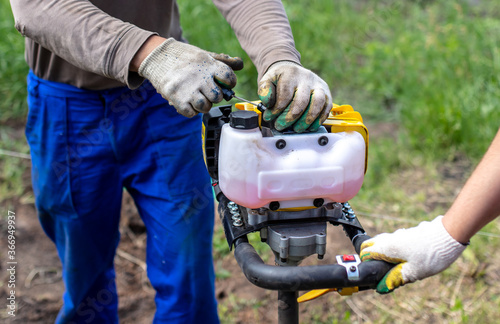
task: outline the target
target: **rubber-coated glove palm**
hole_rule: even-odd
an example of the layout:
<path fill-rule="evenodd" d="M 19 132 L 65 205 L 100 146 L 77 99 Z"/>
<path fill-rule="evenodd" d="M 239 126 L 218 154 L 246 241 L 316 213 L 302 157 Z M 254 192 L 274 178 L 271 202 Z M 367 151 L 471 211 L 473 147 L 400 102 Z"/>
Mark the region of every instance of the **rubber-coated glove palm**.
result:
<path fill-rule="evenodd" d="M 460 255 L 467 246 L 453 239 L 442 224 L 442 220 L 443 216 L 439 216 L 431 222 L 422 222 L 418 226 L 407 229 L 400 229 L 390 234 L 386 233 L 378 235 L 371 239 L 364 242 L 361 246 L 360 256 L 362 261 L 377 260 L 383 260 L 397 265 L 387 273 L 385 277 L 380 281 L 377 287 L 377 292 L 382 293 L 388 293 L 405 284 L 414 282 L 436 274 L 442 271 L 452 264 Z"/>
<path fill-rule="evenodd" d="M 260 81 L 259 84 L 258 95 L 263 104 L 268 108 L 264 114 L 264 120 L 269 121 L 275 120 L 275 128 L 280 131 L 292 126 L 295 132 L 302 132 L 306 130 L 315 131 L 318 129 L 327 117 L 332 106 L 332 97 L 328 86 L 325 81 L 311 71 L 302 67 L 296 63 L 288 61 L 280 61 L 272 64 Z"/>
<path fill-rule="evenodd" d="M 177 41 L 170 37 L 156 48 L 144 59 L 139 68 L 139 74 L 149 80 L 160 94 L 174 106 L 179 113 L 187 117 L 192 117 L 200 112 L 208 112 L 214 103 L 222 102 L 223 96 L 220 86 L 215 81 L 227 88 L 233 88 L 236 84 L 236 76 L 233 71 L 243 69 L 243 61 L 239 58 L 234 58 L 224 54 L 217 54 L 205 51 L 197 47 Z"/>

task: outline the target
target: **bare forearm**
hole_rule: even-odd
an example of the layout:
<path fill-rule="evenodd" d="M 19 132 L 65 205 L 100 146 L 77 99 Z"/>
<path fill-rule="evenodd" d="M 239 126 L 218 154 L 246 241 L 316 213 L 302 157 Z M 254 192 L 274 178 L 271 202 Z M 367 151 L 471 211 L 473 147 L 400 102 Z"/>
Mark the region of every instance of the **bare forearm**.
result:
<path fill-rule="evenodd" d="M 452 237 L 458 241 L 464 243 L 468 242 L 470 238 L 488 223 L 500 215 L 500 129 L 490 147 L 484 156 L 482 160 L 466 183 L 462 190 L 443 219 L 443 224 Z"/>

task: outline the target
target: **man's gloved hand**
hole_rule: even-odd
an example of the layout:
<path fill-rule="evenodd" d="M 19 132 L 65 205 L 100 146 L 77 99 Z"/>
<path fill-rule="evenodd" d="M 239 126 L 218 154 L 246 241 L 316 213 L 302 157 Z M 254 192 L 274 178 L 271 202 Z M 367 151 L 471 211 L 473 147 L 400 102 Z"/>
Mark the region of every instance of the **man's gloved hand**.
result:
<path fill-rule="evenodd" d="M 138 73 L 149 80 L 160 94 L 174 106 L 179 113 L 187 117 L 192 117 L 201 112 L 208 112 L 214 103 L 222 102 L 223 96 L 220 86 L 215 81 L 228 88 L 233 88 L 236 84 L 236 76 L 232 70 L 241 70 L 244 62 L 239 58 L 234 58 L 227 55 L 208 52 L 194 46 L 177 41 L 170 37 L 151 52 L 140 65 Z"/>
<path fill-rule="evenodd" d="M 332 106 L 332 97 L 328 86 L 325 81 L 311 71 L 303 67 L 296 63 L 288 61 L 280 61 L 271 65 L 260 81 L 259 84 L 258 94 L 261 101 L 268 109 L 264 114 L 264 120 L 269 121 L 275 120 L 275 128 L 280 131 L 293 125 L 294 132 L 302 132 L 308 129 L 311 131 L 316 131 L 327 117 Z"/>
<path fill-rule="evenodd" d="M 377 260 L 383 260 L 397 265 L 387 273 L 385 277 L 380 281 L 377 287 L 377 292 L 382 293 L 388 293 L 405 284 L 414 282 L 436 274 L 442 271 L 452 264 L 460 255 L 466 247 L 466 245 L 456 241 L 447 231 L 443 225 L 442 220 L 443 216 L 439 216 L 431 222 L 422 222 L 418 226 L 407 229 L 400 229 L 390 234 L 384 233 L 364 242 L 361 246 L 360 256 L 362 261 Z"/>

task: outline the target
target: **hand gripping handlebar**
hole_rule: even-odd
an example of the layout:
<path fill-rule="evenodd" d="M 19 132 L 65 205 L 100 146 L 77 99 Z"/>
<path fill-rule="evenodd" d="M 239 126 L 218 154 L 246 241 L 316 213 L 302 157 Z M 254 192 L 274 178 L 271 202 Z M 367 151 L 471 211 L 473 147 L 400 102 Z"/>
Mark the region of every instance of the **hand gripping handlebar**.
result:
<path fill-rule="evenodd" d="M 345 267 L 339 264 L 335 264 L 311 266 L 302 266 L 282 267 L 265 264 L 253 247 L 245 238 L 238 238 L 235 243 L 235 258 L 248 280 L 258 287 L 273 290 L 293 291 L 328 288 L 334 288 L 357 287 L 361 290 L 374 288 L 377 284 L 394 265 L 383 261 L 375 261 L 363 262 L 358 265 L 359 278 L 354 280 L 349 278 Z M 362 242 L 370 238 L 368 235 L 361 235 L 355 238 L 353 244 L 358 254 Z"/>

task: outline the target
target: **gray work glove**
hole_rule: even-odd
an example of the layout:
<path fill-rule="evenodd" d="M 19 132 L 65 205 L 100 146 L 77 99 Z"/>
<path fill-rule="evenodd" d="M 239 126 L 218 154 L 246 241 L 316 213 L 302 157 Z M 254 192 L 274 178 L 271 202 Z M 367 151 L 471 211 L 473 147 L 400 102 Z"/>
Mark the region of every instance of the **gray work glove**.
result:
<path fill-rule="evenodd" d="M 268 109 L 264 114 L 264 120 L 269 121 L 275 120 L 275 128 L 280 131 L 293 125 L 293 130 L 300 133 L 306 130 L 316 131 L 326 119 L 332 106 L 332 97 L 328 86 L 325 81 L 311 71 L 294 62 L 286 61 L 280 61 L 271 65 L 262 78 L 259 83 L 258 95 L 262 102 Z"/>
<path fill-rule="evenodd" d="M 181 114 L 187 117 L 193 117 L 199 112 L 204 113 L 209 111 L 213 104 L 222 101 L 223 97 L 220 85 L 232 89 L 236 84 L 236 76 L 233 71 L 243 69 L 243 61 L 239 58 L 234 58 L 224 54 L 217 54 L 205 51 L 197 47 L 169 38 L 151 52 L 140 65 L 138 73 L 149 80 L 159 93 Z"/>

